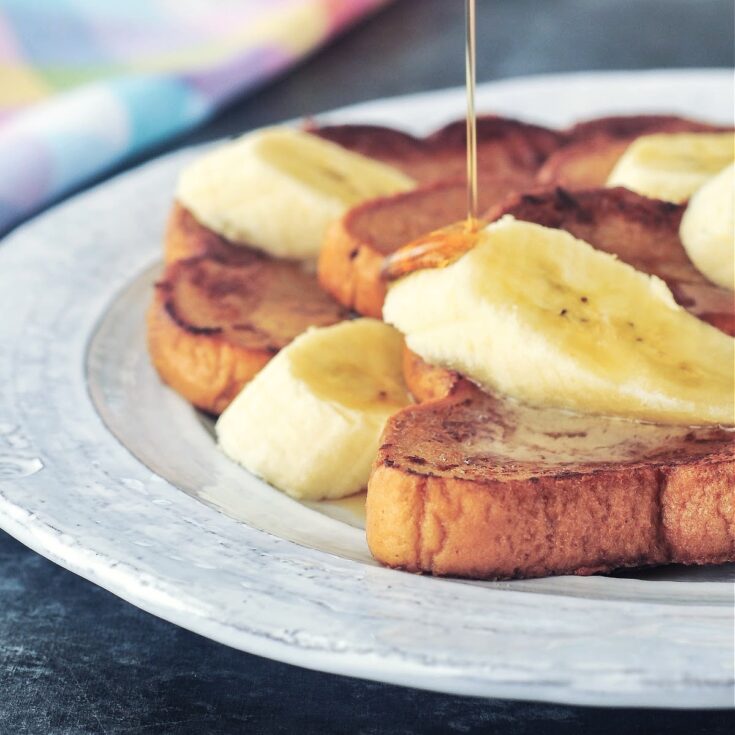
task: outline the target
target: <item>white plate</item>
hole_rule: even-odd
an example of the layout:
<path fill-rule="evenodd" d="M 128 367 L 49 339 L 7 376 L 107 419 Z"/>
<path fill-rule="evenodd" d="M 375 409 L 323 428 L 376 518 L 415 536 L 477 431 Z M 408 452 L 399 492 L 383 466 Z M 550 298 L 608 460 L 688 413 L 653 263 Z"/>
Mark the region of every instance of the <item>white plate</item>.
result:
<path fill-rule="evenodd" d="M 307 507 L 292 501 L 227 461 L 215 448 L 207 421 L 159 383 L 146 358 L 143 318 L 160 252 L 161 236 L 177 173 L 194 152 L 182 151 L 153 162 L 84 193 L 17 231 L 0 249 L 0 525 L 28 546 L 140 607 L 201 634 L 243 650 L 315 669 L 455 693 L 588 704 L 712 707 L 733 705 L 733 565 L 708 569 L 664 569 L 621 577 L 573 577 L 494 584 L 435 579 L 380 568 L 369 557 L 354 503 Z M 480 108 L 553 125 L 610 112 L 672 111 L 729 123 L 734 103 L 730 71 L 593 74 L 530 78 L 481 86 Z M 463 113 L 462 89 L 370 103 L 323 116 L 324 120 L 384 122 L 423 132 Z"/>

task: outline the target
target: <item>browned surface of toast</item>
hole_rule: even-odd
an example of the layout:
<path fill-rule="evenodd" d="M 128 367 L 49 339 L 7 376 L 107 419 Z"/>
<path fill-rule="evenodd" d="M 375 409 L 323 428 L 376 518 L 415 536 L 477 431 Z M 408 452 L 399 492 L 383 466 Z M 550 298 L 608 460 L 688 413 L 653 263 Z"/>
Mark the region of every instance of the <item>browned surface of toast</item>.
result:
<path fill-rule="evenodd" d="M 557 185 L 572 189 L 584 189 L 604 186 L 615 165 L 632 141 L 643 135 L 661 132 L 713 132 L 727 129 L 689 119 L 673 116 L 650 115 L 646 116 L 624 116 L 599 118 L 577 124 L 567 131 L 569 143 L 550 155 L 538 173 L 537 180 L 542 186 Z"/>
<path fill-rule="evenodd" d="M 148 316 L 148 345 L 153 363 L 163 380 L 197 407 L 214 414 L 220 413 L 245 385 L 277 352 L 310 326 L 327 326 L 345 318 L 346 311 L 320 289 L 314 275 L 307 273 L 296 263 L 254 255 L 236 262 L 208 256 L 198 256 L 170 264 L 157 286 Z"/>
<path fill-rule="evenodd" d="M 596 137 L 603 136 L 628 139 L 651 133 L 662 132 L 708 132 L 727 129 L 701 121 L 674 115 L 627 115 L 599 117 L 581 121 L 568 128 L 565 132 L 567 139 L 572 143 Z"/>
<path fill-rule="evenodd" d="M 604 186 L 617 162 L 634 138 L 626 139 L 607 137 L 598 137 L 583 140 L 565 147 L 549 158 L 546 163 L 539 171 L 537 181 L 542 186 L 556 185 L 571 189 L 584 189 Z"/>
<path fill-rule="evenodd" d="M 528 407 L 482 392 L 466 381 L 458 381 L 446 398 L 404 409 L 389 419 L 368 488 L 367 535 L 371 552 L 381 563 L 414 571 L 479 578 L 530 577 L 569 573 L 585 574 L 625 567 L 675 562 L 689 564 L 720 563 L 735 559 L 735 468 L 732 433 L 720 428 L 667 427 Z"/>
<path fill-rule="evenodd" d="M 422 235 L 463 219 L 467 214 L 467 192 L 465 180 L 429 184 L 414 191 L 368 201 L 351 209 L 330 227 L 321 250 L 318 265 L 318 273 L 320 284 L 342 304 L 366 316 L 381 318 L 386 286 L 381 271 L 385 256 Z M 525 188 L 530 180 L 521 174 L 481 177 L 479 185 L 479 206 L 484 210 Z"/>
<path fill-rule="evenodd" d="M 193 214 L 177 201 L 174 201 L 168 220 L 164 240 L 164 261 L 168 264 L 180 260 L 205 255 L 214 257 L 218 259 L 246 263 L 258 258 L 268 257 L 256 249 L 233 243 L 197 221 Z"/>
<path fill-rule="evenodd" d="M 430 183 L 464 176 L 466 172 L 466 127 L 463 119 L 449 124 L 422 139 L 391 128 L 366 125 L 341 125 L 312 128 L 311 132 L 351 150 L 385 162 L 403 171 L 420 183 Z M 478 117 L 477 126 L 478 154 L 478 172 L 493 175 L 524 173 L 533 176 L 545 159 L 565 141 L 564 135 L 554 130 L 506 118 L 488 115 Z"/>

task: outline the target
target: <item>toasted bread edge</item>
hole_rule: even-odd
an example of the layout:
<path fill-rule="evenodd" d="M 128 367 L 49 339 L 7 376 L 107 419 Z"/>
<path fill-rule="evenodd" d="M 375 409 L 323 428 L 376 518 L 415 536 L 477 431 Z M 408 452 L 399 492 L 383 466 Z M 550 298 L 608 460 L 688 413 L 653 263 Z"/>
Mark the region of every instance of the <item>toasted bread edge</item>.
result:
<path fill-rule="evenodd" d="M 168 294 L 164 286 L 158 285 L 147 314 L 147 334 L 148 350 L 153 364 L 162 380 L 196 407 L 215 415 L 221 413 L 237 395 L 243 387 L 273 357 L 270 351 L 244 348 L 226 340 L 215 330 L 208 331 L 202 330 L 192 331 L 191 326 L 180 324 L 168 301 Z"/>
<path fill-rule="evenodd" d="M 481 482 L 417 474 L 390 465 L 382 449 L 368 487 L 366 531 L 369 547 L 376 559 L 387 566 L 438 575 L 491 579 L 534 577 L 564 574 L 588 574 L 622 568 L 672 563 L 693 564 L 717 564 L 735 559 L 735 463 L 732 459 L 708 462 L 700 459 L 684 465 L 627 467 L 590 474 L 561 473 L 557 476 L 535 478 L 531 481 Z"/>

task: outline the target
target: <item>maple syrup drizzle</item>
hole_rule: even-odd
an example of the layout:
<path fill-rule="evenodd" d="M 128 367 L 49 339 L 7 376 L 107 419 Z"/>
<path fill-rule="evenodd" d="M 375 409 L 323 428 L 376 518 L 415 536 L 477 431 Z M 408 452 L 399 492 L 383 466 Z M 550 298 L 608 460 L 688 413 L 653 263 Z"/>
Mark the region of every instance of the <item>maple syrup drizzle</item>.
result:
<path fill-rule="evenodd" d="M 467 167 L 467 206 L 468 210 L 467 221 L 467 228 L 471 231 L 475 231 L 478 227 L 477 215 L 478 203 L 477 160 L 477 134 L 475 102 L 475 87 L 476 75 L 475 71 L 476 53 L 476 0 L 466 0 L 466 86 L 467 106 L 466 129 Z"/>
<path fill-rule="evenodd" d="M 442 268 L 454 262 L 476 244 L 479 231 L 484 223 L 478 219 L 477 143 L 475 97 L 476 22 L 475 18 L 476 0 L 465 0 L 466 20 L 466 85 L 467 106 L 466 129 L 467 179 L 467 217 L 465 221 L 428 233 L 409 243 L 386 257 L 381 268 L 381 277 L 389 281 L 394 280 L 414 271 L 429 268 Z"/>
<path fill-rule="evenodd" d="M 467 220 L 426 234 L 413 241 L 386 257 L 382 265 L 381 276 L 387 280 L 394 280 L 414 271 L 424 269 L 447 267 L 475 246 L 478 238 L 478 231 L 482 225 L 476 220 Z"/>

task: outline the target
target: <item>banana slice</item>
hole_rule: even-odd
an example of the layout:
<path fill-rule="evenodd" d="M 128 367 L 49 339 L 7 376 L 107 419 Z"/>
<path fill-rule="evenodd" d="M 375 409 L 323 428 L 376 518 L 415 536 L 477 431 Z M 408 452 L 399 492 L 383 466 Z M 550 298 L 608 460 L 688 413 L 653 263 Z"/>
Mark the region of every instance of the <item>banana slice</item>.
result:
<path fill-rule="evenodd" d="M 713 282 L 731 290 L 735 289 L 735 163 L 725 168 L 716 176 L 706 182 L 692 197 L 683 216 L 680 228 L 680 238 L 690 258 L 697 268 Z"/>
<path fill-rule="evenodd" d="M 374 319 L 358 319 L 330 327 L 312 329 L 301 335 L 269 362 L 243 390 L 218 419 L 216 431 L 220 445 L 228 456 L 295 498 L 313 500 L 342 497 L 355 493 L 366 486 L 384 424 L 391 415 L 410 402 L 402 371 L 403 338 L 391 327 Z"/>
<path fill-rule="evenodd" d="M 566 408 L 581 412 L 685 424 L 735 424 L 733 400 L 735 340 L 679 308 L 663 280 L 642 273 L 563 231 L 516 220 L 509 215 L 480 232 L 477 246 L 444 269 L 416 271 L 391 285 L 384 307 L 384 319 L 405 333 L 408 347 L 430 363 L 451 368 L 489 388 L 506 393 L 532 405 Z"/>
<path fill-rule="evenodd" d="M 645 196 L 678 203 L 685 201 L 712 176 L 735 159 L 735 134 L 727 133 L 665 133 L 643 136 L 637 139 L 628 147 L 615 166 L 607 182 L 607 186 L 621 186 Z"/>
<path fill-rule="evenodd" d="M 412 189 L 415 183 L 404 174 L 391 166 L 352 152 L 311 134 L 290 128 L 272 128 L 253 132 L 208 153 L 184 170 L 179 179 L 177 199 L 199 222 L 233 242 L 254 246 L 278 257 L 308 259 L 317 257 L 327 225 L 352 206 L 366 199 Z"/>

